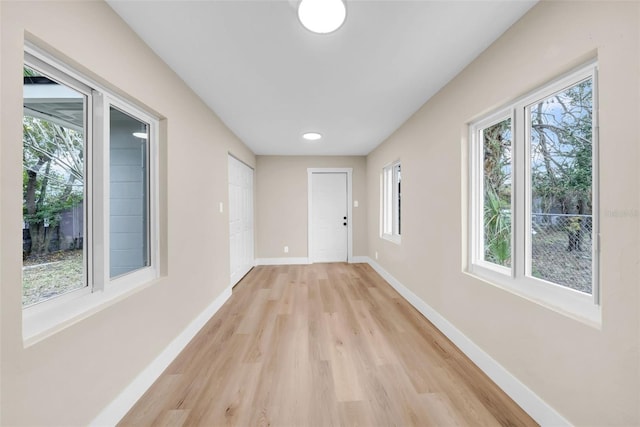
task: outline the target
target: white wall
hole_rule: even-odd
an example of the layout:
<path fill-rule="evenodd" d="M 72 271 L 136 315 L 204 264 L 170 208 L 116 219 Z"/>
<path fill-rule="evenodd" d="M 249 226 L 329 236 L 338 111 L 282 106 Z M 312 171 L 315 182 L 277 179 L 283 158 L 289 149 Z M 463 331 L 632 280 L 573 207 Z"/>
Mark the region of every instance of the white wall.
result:
<path fill-rule="evenodd" d="M 369 256 L 379 252 L 379 264 L 569 421 L 578 425 L 640 425 L 640 356 L 638 348 L 640 339 L 640 173 L 640 143 L 638 125 L 640 118 L 640 2 L 582 2 L 544 1 L 537 5 L 434 97 L 384 143 L 367 157 L 367 177 Z M 464 156 L 468 133 L 467 124 L 595 56 L 599 63 L 600 173 L 602 327 L 594 328 L 463 273 L 465 206 L 467 194 L 463 193 L 466 163 Z M 383 166 L 399 158 L 402 162 L 402 243 L 398 245 L 379 238 L 379 175 Z"/>

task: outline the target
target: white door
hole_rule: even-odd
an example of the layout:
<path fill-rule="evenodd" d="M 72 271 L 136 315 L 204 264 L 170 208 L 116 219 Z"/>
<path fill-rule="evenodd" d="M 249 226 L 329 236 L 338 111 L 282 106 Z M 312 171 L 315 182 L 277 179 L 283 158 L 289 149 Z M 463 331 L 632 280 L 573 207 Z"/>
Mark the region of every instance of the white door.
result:
<path fill-rule="evenodd" d="M 230 285 L 235 285 L 254 265 L 253 219 L 253 169 L 229 155 L 229 191 L 230 251 Z"/>
<path fill-rule="evenodd" d="M 311 186 L 310 255 L 311 262 L 346 262 L 348 255 L 348 228 L 347 173 L 311 173 Z"/>

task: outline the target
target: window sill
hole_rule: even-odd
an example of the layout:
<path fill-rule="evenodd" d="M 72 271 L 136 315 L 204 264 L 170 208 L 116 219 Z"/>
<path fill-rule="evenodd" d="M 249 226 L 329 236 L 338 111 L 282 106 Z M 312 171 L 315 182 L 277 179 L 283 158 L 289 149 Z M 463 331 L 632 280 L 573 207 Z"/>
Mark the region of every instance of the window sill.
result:
<path fill-rule="evenodd" d="M 601 306 L 594 303 L 593 296 L 547 282 L 531 278 L 515 279 L 511 277 L 489 269 L 474 265 L 470 270 L 463 273 L 528 300 L 567 317 L 599 330 L 602 326 Z"/>
<path fill-rule="evenodd" d="M 88 288 L 73 291 L 61 297 L 23 309 L 23 342 L 25 349 L 45 339 L 134 294 L 156 283 L 158 279 L 153 279 L 144 283 L 112 285 L 106 291 L 98 291 L 91 293 Z"/>
<path fill-rule="evenodd" d="M 400 235 L 382 234 L 381 237 L 383 239 L 394 243 L 398 245 L 402 244 L 401 243 L 401 237 Z"/>

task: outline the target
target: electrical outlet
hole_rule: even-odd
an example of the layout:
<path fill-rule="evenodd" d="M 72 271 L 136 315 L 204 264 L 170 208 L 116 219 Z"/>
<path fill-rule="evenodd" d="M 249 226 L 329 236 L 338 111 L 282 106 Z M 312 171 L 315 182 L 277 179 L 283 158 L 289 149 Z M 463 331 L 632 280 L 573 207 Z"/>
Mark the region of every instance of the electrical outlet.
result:
<path fill-rule="evenodd" d="M 289 252 L 289 248 L 288 246 L 284 246 L 284 253 L 288 253 Z"/>
<path fill-rule="evenodd" d="M 375 259 L 378 260 L 378 253 L 376 250 L 375 252 L 374 256 L 375 254 Z"/>

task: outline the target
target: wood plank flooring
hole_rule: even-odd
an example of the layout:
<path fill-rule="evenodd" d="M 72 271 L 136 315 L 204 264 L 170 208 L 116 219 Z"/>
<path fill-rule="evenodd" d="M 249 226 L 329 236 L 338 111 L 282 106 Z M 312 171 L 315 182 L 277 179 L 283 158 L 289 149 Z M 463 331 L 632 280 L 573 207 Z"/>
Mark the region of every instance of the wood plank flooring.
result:
<path fill-rule="evenodd" d="M 254 268 L 235 288 L 232 296 L 121 421 L 120 425 L 187 426 L 367 426 L 445 426 L 456 425 L 489 426 L 497 425 L 528 426 L 537 424 L 494 384 L 445 337 L 366 264 L 315 264 L 302 266 L 263 266 Z"/>

